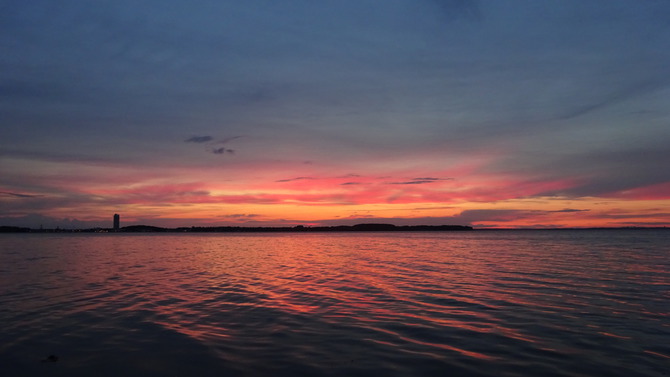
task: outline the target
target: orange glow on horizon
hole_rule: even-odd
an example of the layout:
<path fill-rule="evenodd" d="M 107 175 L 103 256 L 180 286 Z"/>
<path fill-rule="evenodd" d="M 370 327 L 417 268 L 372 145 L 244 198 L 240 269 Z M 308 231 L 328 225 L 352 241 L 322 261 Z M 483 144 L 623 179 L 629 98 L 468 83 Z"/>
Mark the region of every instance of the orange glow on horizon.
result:
<path fill-rule="evenodd" d="M 288 172 L 273 172 L 263 175 L 269 168 L 246 171 L 237 166 L 222 176 L 218 170 L 162 167 L 148 173 L 140 169 L 119 166 L 96 171 L 95 166 L 71 162 L 49 162 L 49 175 L 43 177 L 23 176 L 32 170 L 30 160 L 18 160 L 7 179 L 40 180 L 49 184 L 49 191 L 32 190 L 14 196 L 11 188 L 0 187 L 0 201 L 6 204 L 5 217 L 20 217 L 27 212 L 12 207 L 38 200 L 49 205 L 39 212 L 44 216 L 107 224 L 112 213 L 121 213 L 123 225 L 141 224 L 173 227 L 194 225 L 211 226 L 233 225 L 270 226 L 314 225 L 359 222 L 391 222 L 399 225 L 425 223 L 429 225 L 456 224 L 495 228 L 554 227 L 670 226 L 670 214 L 664 208 L 670 207 L 670 183 L 637 188 L 596 197 L 571 197 L 545 193 L 559 193 L 581 184 L 579 179 L 564 179 L 516 176 L 508 174 L 483 173 L 484 160 L 480 159 L 437 171 L 404 169 L 389 171 L 384 174 L 347 173 L 333 165 L 327 172 L 317 171 L 311 164 Z"/>

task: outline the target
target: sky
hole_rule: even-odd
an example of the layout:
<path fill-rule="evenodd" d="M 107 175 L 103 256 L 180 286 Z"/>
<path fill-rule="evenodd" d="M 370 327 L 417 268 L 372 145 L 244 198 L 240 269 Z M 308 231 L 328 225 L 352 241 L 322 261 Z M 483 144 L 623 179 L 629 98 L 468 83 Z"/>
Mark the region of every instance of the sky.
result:
<path fill-rule="evenodd" d="M 98 1 L 0 0 L 0 225 L 73 228 L 111 227 L 113 213 L 121 214 L 121 225 L 190 226 L 309 226 L 380 222 L 406 225 L 462 224 L 480 228 L 670 226 L 670 2 L 665 0 L 269 0 L 226 1 L 126 0 Z"/>

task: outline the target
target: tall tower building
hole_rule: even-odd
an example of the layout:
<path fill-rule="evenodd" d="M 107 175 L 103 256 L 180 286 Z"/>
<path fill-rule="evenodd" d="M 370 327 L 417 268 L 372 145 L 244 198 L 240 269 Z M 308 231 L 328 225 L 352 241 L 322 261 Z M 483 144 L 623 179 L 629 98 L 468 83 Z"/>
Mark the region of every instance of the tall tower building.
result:
<path fill-rule="evenodd" d="M 118 214 L 114 214 L 113 219 L 113 228 L 115 231 L 120 229 L 120 215 Z"/>

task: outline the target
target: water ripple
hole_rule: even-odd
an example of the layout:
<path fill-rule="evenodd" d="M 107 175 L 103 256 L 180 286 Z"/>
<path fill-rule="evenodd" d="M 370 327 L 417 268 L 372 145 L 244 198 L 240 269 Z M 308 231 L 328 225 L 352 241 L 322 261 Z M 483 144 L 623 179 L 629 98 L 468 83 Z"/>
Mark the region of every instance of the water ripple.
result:
<path fill-rule="evenodd" d="M 0 367 L 5 375 L 102 376 L 132 375 L 341 376 L 509 376 L 532 375 L 555 376 L 663 376 L 667 371 L 670 349 L 665 345 L 670 335 L 670 257 L 669 232 L 604 234 L 594 231 L 571 234 L 567 232 L 504 232 L 400 234 L 154 235 L 13 235 L 0 237 L 2 267 L 0 271 Z M 49 366 L 39 361 L 51 353 L 59 354 L 59 362 Z"/>

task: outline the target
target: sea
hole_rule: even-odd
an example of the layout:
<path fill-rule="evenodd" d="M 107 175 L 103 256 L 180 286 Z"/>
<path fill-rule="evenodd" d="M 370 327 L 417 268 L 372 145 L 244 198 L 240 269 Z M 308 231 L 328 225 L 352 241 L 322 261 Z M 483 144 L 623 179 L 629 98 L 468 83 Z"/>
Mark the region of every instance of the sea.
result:
<path fill-rule="evenodd" d="M 670 229 L 621 229 L 617 230 L 483 230 L 453 232 L 242 233 L 107 233 L 0 234 L 0 376 L 27 376 L 554 376 L 670 376 Z"/>

